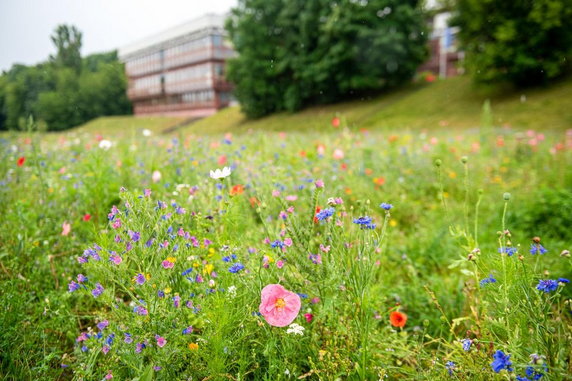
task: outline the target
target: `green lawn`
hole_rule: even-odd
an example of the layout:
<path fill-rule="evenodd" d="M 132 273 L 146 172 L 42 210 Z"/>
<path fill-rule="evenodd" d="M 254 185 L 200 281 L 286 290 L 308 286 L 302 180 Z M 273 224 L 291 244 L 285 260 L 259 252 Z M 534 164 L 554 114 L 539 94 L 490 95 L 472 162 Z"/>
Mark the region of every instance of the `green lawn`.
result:
<path fill-rule="evenodd" d="M 483 105 L 486 99 L 490 99 L 492 107 L 494 124 L 498 126 L 510 126 L 521 129 L 547 129 L 560 130 L 572 128 L 572 107 L 568 104 L 572 98 L 572 79 L 566 79 L 548 88 L 538 88 L 525 91 L 513 91 L 505 92 L 501 95 L 475 88 L 468 77 L 456 77 L 429 84 L 413 84 L 373 98 L 309 108 L 297 113 L 281 113 L 255 120 L 247 120 L 238 107 L 231 107 L 221 111 L 214 115 L 179 129 L 185 133 L 204 134 L 231 132 L 247 132 L 251 130 L 280 131 L 314 131 L 331 128 L 330 120 L 336 115 L 341 117 L 344 124 L 360 129 L 398 129 L 449 128 L 461 129 L 477 127 L 480 123 Z M 162 131 L 182 122 L 185 118 L 147 117 L 117 117 L 99 118 L 79 127 L 79 131 L 96 131 L 102 134 L 114 133 L 126 130 L 130 133 L 145 128 L 157 132 Z"/>

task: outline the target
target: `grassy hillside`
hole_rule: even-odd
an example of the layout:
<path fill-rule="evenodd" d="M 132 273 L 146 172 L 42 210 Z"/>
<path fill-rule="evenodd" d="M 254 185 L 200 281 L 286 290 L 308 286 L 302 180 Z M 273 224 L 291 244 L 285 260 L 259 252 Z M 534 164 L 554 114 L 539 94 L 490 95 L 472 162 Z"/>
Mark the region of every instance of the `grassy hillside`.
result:
<path fill-rule="evenodd" d="M 111 134 L 115 135 L 119 133 L 128 135 L 144 129 L 150 130 L 154 133 L 158 133 L 179 123 L 185 120 L 185 118 L 167 117 L 146 117 L 124 116 L 116 116 L 112 117 L 102 117 L 94 119 L 80 126 L 75 130 L 78 132 L 95 132 L 104 135 Z"/>
<path fill-rule="evenodd" d="M 467 128 L 479 126 L 484 100 L 490 99 L 493 111 L 494 123 L 498 126 L 509 125 L 516 128 L 549 129 L 561 129 L 572 128 L 572 79 L 567 79 L 548 88 L 539 88 L 528 91 L 512 92 L 500 96 L 483 89 L 476 89 L 467 77 L 457 77 L 430 84 L 416 84 L 375 98 L 311 108 L 294 114 L 282 113 L 253 121 L 247 120 L 240 112 L 239 108 L 229 108 L 187 127 L 186 131 L 197 133 L 209 133 L 231 131 L 246 131 L 250 129 L 281 130 L 300 130 L 329 128 L 332 117 L 338 115 L 345 119 L 350 127 L 365 128 L 435 128 L 440 127 Z"/>
<path fill-rule="evenodd" d="M 512 92 L 496 95 L 490 91 L 475 88 L 467 77 L 457 77 L 430 84 L 413 84 L 393 92 L 366 99 L 310 108 L 297 113 L 280 113 L 256 120 L 249 120 L 244 117 L 238 107 L 227 108 L 212 116 L 190 124 L 178 130 L 183 133 L 206 134 L 230 132 L 246 132 L 250 130 L 281 131 L 300 131 L 329 129 L 331 120 L 335 116 L 341 117 L 344 123 L 351 127 L 373 129 L 390 129 L 455 128 L 464 129 L 478 126 L 481 120 L 482 108 L 485 100 L 490 98 L 495 125 L 527 129 L 548 129 L 559 130 L 572 128 L 572 77 L 560 82 L 548 88 L 538 88 L 527 91 Z M 80 127 L 79 131 L 91 131 L 104 134 L 122 132 L 132 133 L 137 130 L 146 128 L 156 132 L 163 131 L 185 120 L 181 118 L 147 117 L 113 117 L 96 119 Z"/>

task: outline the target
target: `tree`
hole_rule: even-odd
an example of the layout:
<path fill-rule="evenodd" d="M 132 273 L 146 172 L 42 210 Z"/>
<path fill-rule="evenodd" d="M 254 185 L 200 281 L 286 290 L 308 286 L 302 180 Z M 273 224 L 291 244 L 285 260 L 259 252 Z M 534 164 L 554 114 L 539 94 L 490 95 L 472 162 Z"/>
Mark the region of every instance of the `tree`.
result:
<path fill-rule="evenodd" d="M 519 0 L 515 1 L 495 0 L 457 0 L 457 14 L 452 24 L 460 26 L 460 39 L 466 54 L 467 67 L 477 81 L 486 83 L 505 81 L 521 86 L 540 84 L 559 76 L 569 69 L 572 56 L 572 0 Z"/>
<path fill-rule="evenodd" d="M 81 71 L 82 65 L 81 53 L 80 52 L 82 44 L 82 34 L 75 26 L 59 25 L 56 29 L 51 37 L 52 41 L 56 47 L 57 52 L 55 57 L 51 56 L 51 60 L 59 67 L 65 67 L 73 69 L 78 73 Z"/>
<path fill-rule="evenodd" d="M 427 57 L 425 22 L 417 0 L 317 0 L 313 1 L 297 0 L 240 0 L 237 8 L 233 9 L 226 27 L 239 57 L 228 62 L 228 79 L 236 84 L 235 94 L 247 116 L 258 117 L 280 110 L 293 111 L 312 104 L 327 103 L 376 91 L 399 84 L 410 79 L 418 66 Z"/>

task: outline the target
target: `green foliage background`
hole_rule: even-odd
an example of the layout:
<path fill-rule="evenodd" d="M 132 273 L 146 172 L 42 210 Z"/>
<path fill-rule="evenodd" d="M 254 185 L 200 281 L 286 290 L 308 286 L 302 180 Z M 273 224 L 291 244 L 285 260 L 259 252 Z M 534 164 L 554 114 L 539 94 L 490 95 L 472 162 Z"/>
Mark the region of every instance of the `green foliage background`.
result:
<path fill-rule="evenodd" d="M 122 64 L 118 60 L 116 51 L 90 55 L 84 58 L 80 56 L 81 34 L 76 28 L 59 25 L 52 38 L 58 50 L 56 56 L 50 57 L 49 61 L 33 66 L 14 64 L 11 69 L 0 76 L 0 130 L 22 130 L 29 115 L 42 122 L 46 130 L 61 130 L 76 126 L 96 117 L 107 115 L 122 115 L 131 113 L 131 105 L 126 95 L 127 82 Z"/>
<path fill-rule="evenodd" d="M 425 23 L 418 1 L 377 0 L 373 1 L 340 1 L 322 0 L 309 2 L 302 0 L 287 1 L 283 0 L 242 0 L 233 11 L 227 25 L 231 40 L 239 56 L 228 63 L 228 77 L 236 86 L 235 95 L 240 102 L 243 110 L 249 117 L 259 117 L 281 110 L 294 111 L 312 104 L 328 103 L 397 85 L 411 78 L 417 67 L 427 56 Z"/>
<path fill-rule="evenodd" d="M 569 69 L 572 56 L 572 0 L 499 1 L 495 0 L 457 0 L 457 16 L 454 23 L 460 27 L 460 38 L 467 53 L 467 67 L 478 82 L 492 83 L 498 81 L 506 81 L 520 86 L 540 84 L 559 76 Z"/>

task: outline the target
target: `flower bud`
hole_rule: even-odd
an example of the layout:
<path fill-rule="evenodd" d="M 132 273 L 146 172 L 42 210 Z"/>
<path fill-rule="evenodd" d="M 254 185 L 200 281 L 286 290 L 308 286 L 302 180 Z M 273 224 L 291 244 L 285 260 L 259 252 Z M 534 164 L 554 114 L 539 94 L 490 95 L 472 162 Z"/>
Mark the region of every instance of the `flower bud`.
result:
<path fill-rule="evenodd" d="M 511 197 L 511 194 L 507 192 L 506 191 L 503 195 L 503 199 L 506 201 L 509 201 Z"/>

